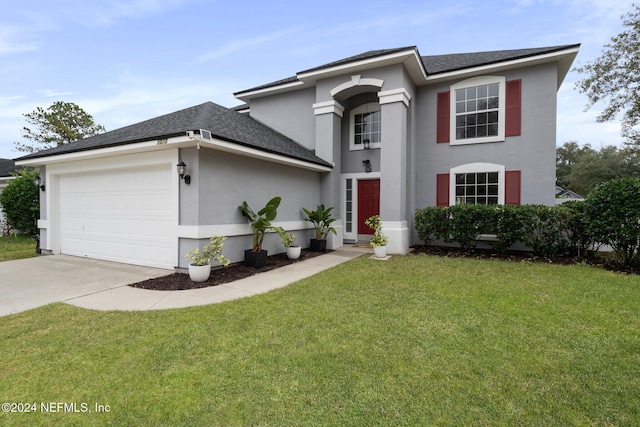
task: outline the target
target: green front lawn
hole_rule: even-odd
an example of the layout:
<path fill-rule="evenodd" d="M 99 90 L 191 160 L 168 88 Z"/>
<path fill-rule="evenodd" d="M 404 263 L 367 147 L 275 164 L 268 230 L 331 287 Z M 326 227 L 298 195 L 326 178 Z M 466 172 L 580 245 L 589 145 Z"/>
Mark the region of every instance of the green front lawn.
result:
<path fill-rule="evenodd" d="M 0 413 L 1 425 L 135 425 L 139 426 L 216 425 L 355 425 L 359 426 L 478 425 L 640 425 L 640 276 L 621 275 L 586 266 L 566 266 L 424 256 L 394 257 L 387 262 L 360 258 L 285 288 L 255 297 L 205 307 L 155 312 L 94 312 L 58 304 L 0 319 L 0 402 L 36 402 L 38 413 Z M 96 404 L 109 405 L 109 413 L 42 413 L 41 402 L 75 403 L 78 410 L 94 410 Z"/>
<path fill-rule="evenodd" d="M 30 236 L 19 235 L 15 236 L 0 236 L 0 262 L 4 261 L 28 258 L 37 256 L 36 251 L 36 242 L 34 238 Z"/>

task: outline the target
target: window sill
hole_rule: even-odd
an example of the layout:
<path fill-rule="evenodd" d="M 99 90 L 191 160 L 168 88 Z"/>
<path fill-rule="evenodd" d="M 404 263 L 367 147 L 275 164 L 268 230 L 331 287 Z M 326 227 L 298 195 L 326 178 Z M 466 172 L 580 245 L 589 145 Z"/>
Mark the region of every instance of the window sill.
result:
<path fill-rule="evenodd" d="M 476 237 L 477 242 L 478 241 L 497 242 L 498 240 L 497 235 L 493 234 L 481 234 Z"/>
<path fill-rule="evenodd" d="M 379 149 L 381 148 L 381 144 L 379 143 L 375 143 L 377 144 L 371 144 L 369 149 L 367 150 L 364 149 L 366 148 L 359 146 L 350 146 L 349 150 L 352 151 L 369 151 Z"/>
<path fill-rule="evenodd" d="M 473 138 L 461 140 L 457 140 L 453 139 L 451 140 L 450 145 L 467 145 L 487 143 L 504 142 L 506 138 L 502 137 L 487 137 L 483 138 Z"/>

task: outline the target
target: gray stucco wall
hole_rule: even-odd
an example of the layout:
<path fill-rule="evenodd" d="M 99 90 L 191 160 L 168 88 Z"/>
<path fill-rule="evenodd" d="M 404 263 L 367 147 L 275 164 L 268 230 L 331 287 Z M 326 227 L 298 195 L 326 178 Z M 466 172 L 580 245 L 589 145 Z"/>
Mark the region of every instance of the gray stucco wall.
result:
<path fill-rule="evenodd" d="M 507 171 L 521 170 L 521 203 L 554 205 L 555 201 L 555 169 L 557 74 L 556 64 L 546 64 L 500 73 L 487 73 L 492 76 L 504 76 L 507 80 L 522 79 L 522 127 L 520 136 L 507 138 L 502 142 L 462 145 L 436 144 L 436 96 L 438 92 L 450 90 L 450 86 L 462 80 L 458 79 L 416 88 L 402 66 L 397 65 L 362 72 L 360 77 L 384 80 L 383 87 L 355 87 L 338 94 L 335 99 L 345 108 L 344 115 L 340 120 L 340 140 L 338 161 L 332 174 L 364 172 L 363 160 L 370 159 L 373 172 L 381 171 L 381 158 L 395 155 L 384 150 L 349 150 L 350 113 L 352 109 L 374 99 L 366 99 L 363 91 L 374 95 L 379 91 L 401 88 L 407 89 L 411 97 L 406 117 L 383 117 L 383 127 L 388 129 L 390 120 L 394 121 L 391 127 L 400 129 L 398 123 L 407 123 L 402 137 L 406 144 L 405 160 L 394 162 L 395 166 L 382 172 L 382 182 L 390 172 L 397 181 L 400 172 L 405 178 L 406 196 L 392 202 L 405 205 L 404 210 L 409 229 L 413 231 L 413 216 L 416 209 L 436 204 L 436 174 L 449 172 L 451 168 L 471 163 L 493 163 L 503 165 Z M 328 141 L 319 125 L 324 123 L 313 118 L 313 104 L 333 100 L 329 92 L 339 85 L 349 81 L 352 76 L 347 74 L 318 81 L 314 88 L 252 100 L 251 109 L 252 115 L 311 148 L 317 148 L 318 153 L 323 152 L 321 147 L 314 147 L 315 141 Z M 326 198 L 337 206 L 339 202 L 339 181 L 331 180 L 332 191 L 325 190 Z M 327 125 L 327 132 L 334 132 L 334 128 Z M 412 243 L 419 243 L 413 232 Z"/>
<path fill-rule="evenodd" d="M 275 223 L 284 222 L 302 222 L 305 217 L 301 207 L 313 209 L 320 201 L 320 180 L 322 174 L 298 168 L 204 148 L 199 150 L 194 148 L 181 150 L 181 157 L 188 166 L 192 179 L 190 186 L 180 183 L 180 225 L 196 225 L 200 226 L 221 225 L 247 225 L 247 221 L 238 210 L 238 206 L 245 200 L 254 211 L 260 210 L 272 197 L 278 196 L 282 198 Z M 253 237 L 249 234 L 230 236 L 225 244 L 224 254 L 234 262 L 243 261 L 244 250 L 251 248 Z M 284 248 L 278 235 L 274 233 L 265 237 L 264 248 L 271 254 L 284 252 Z M 181 256 L 194 248 L 205 244 L 208 239 L 195 239 L 181 238 L 179 246 Z M 304 247 L 308 247 L 308 240 L 313 233 L 305 222 L 302 229 L 292 230 L 297 237 L 297 243 Z M 187 261 L 181 258 L 180 267 L 187 267 Z"/>
<path fill-rule="evenodd" d="M 513 71 L 504 74 L 507 80 L 522 79 L 522 127 L 520 136 L 508 137 L 502 142 L 462 145 L 453 146 L 447 143 L 436 143 L 436 92 L 449 90 L 450 85 L 458 81 L 453 81 L 420 89 L 415 118 L 416 132 L 415 160 L 417 169 L 416 208 L 436 205 L 436 173 L 448 173 L 450 168 L 470 163 L 481 162 L 501 164 L 508 170 L 522 170 L 521 197 L 521 204 L 540 204 L 553 205 L 555 201 L 556 98 L 557 84 L 557 73 L 555 64 L 547 64 L 535 67 Z"/>
<path fill-rule="evenodd" d="M 250 103 L 250 113 L 252 117 L 273 128 L 292 139 L 310 149 L 315 149 L 315 140 L 314 136 L 315 122 L 314 111 L 312 106 L 316 102 L 315 97 L 315 88 L 310 88 L 297 91 L 269 96 L 261 98 L 252 99 Z"/>

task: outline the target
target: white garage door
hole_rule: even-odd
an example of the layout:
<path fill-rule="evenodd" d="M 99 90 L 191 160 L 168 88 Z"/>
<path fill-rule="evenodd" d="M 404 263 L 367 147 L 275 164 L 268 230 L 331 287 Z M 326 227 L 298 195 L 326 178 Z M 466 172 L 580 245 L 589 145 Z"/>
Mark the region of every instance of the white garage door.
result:
<path fill-rule="evenodd" d="M 153 267 L 172 268 L 176 265 L 174 202 L 172 195 L 172 174 L 169 166 L 148 168 L 116 170 L 60 176 L 59 181 L 60 233 L 60 252 L 65 254 Z"/>

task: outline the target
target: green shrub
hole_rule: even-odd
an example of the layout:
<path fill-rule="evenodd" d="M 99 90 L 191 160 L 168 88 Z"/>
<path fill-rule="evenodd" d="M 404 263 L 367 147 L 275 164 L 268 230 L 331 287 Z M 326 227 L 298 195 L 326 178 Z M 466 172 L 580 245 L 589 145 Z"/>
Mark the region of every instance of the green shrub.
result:
<path fill-rule="evenodd" d="M 516 243 L 524 240 L 524 224 L 528 221 L 527 211 L 520 206 L 508 205 L 498 205 L 493 208 L 493 219 L 492 217 L 493 228 L 497 237 L 497 241 L 492 243 L 492 247 L 499 253 L 504 254 Z"/>
<path fill-rule="evenodd" d="M 597 250 L 597 246 L 592 235 L 589 231 L 586 213 L 586 204 L 582 201 L 569 201 L 562 204 L 568 210 L 569 216 L 567 224 L 568 239 L 569 245 L 569 250 L 571 254 L 581 256 L 588 254 L 590 252 Z"/>
<path fill-rule="evenodd" d="M 598 185 L 589 195 L 585 203 L 585 214 L 588 230 L 595 241 L 611 246 L 625 264 L 630 265 L 640 264 L 639 248 L 640 244 L 640 178 L 618 178 Z"/>
<path fill-rule="evenodd" d="M 445 242 L 455 242 L 459 244 L 461 249 L 465 251 L 475 249 L 478 235 L 490 232 L 492 231 L 492 225 L 490 220 L 493 207 L 485 205 L 456 205 L 448 208 L 449 212 L 448 228 L 447 229 L 448 233 L 445 237 Z"/>
<path fill-rule="evenodd" d="M 532 249 L 534 254 L 547 257 L 552 257 L 557 255 L 564 254 L 568 251 L 569 244 L 567 228 L 570 215 L 569 210 L 561 205 L 557 206 L 549 207 L 541 205 L 525 205 L 521 207 L 525 212 L 523 243 Z"/>
<path fill-rule="evenodd" d="M 424 242 L 425 246 L 429 246 L 435 240 L 443 239 L 446 233 L 448 215 L 448 208 L 438 207 L 425 207 L 427 208 L 417 209 L 415 216 L 415 226 L 419 239 Z"/>
<path fill-rule="evenodd" d="M 489 243 L 496 252 L 504 254 L 517 242 L 521 242 L 533 250 L 536 255 L 549 257 L 567 253 L 571 244 L 572 233 L 570 229 L 570 225 L 578 226 L 570 222 L 576 217 L 571 209 L 561 206 L 550 207 L 539 205 L 457 205 L 449 207 L 430 207 L 417 210 L 415 220 L 418 237 L 428 245 L 435 240 L 440 239 L 448 243 L 456 243 L 464 250 L 472 250 L 476 248 L 478 236 L 482 234 L 496 235 L 497 240 Z"/>
<path fill-rule="evenodd" d="M 10 181 L 8 185 L 0 194 L 0 203 L 8 225 L 12 229 L 26 234 L 33 235 L 38 234 L 37 221 L 39 217 L 39 189 L 34 183 L 34 179 L 38 174 L 38 170 L 31 170 L 23 169 L 18 171 L 14 174 L 15 179 Z"/>

